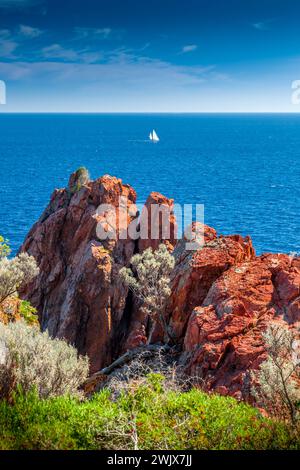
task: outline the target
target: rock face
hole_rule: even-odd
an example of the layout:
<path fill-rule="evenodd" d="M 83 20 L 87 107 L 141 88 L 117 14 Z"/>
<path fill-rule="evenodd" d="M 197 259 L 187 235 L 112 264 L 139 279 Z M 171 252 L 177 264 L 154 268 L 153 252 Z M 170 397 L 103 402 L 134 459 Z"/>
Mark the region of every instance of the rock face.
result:
<path fill-rule="evenodd" d="M 133 332 L 136 312 L 131 293 L 121 284 L 118 274 L 121 267 L 129 265 L 132 255 L 139 250 L 138 241 L 127 236 L 128 226 L 137 222 L 136 193 L 129 185 L 122 184 L 120 179 L 106 175 L 94 181 L 82 182 L 82 174 L 78 171 L 71 175 L 67 188 L 54 191 L 49 204 L 37 223 L 32 227 L 21 249 L 34 256 L 40 268 L 40 274 L 22 293 L 22 297 L 29 300 L 37 308 L 42 329 L 48 329 L 51 335 L 66 339 L 77 347 L 80 353 L 89 355 L 92 373 L 109 364 L 123 350 L 127 336 L 131 334 L 128 344 L 133 345 L 143 343 L 147 337 L 137 331 Z M 160 203 L 169 208 L 174 203 L 158 193 L 152 193 L 147 200 L 150 204 Z M 111 239 L 102 240 L 102 233 L 110 235 Z M 160 243 L 162 239 L 154 240 L 153 248 Z M 153 245 L 150 242 L 139 249 Z M 171 239 L 165 241 L 170 247 Z"/>
<path fill-rule="evenodd" d="M 113 216 L 113 208 L 118 206 L 120 197 L 126 197 L 128 206 L 118 217 L 118 226 L 122 229 L 126 219 L 129 224 L 135 215 L 136 192 L 129 186 L 122 184 L 121 180 L 107 176 L 86 184 L 72 193 L 74 185 L 74 176 L 72 174 L 68 188 L 54 191 L 49 204 L 44 213 L 31 230 L 21 248 L 35 257 L 40 268 L 40 274 L 23 294 L 38 310 L 42 330 L 47 328 L 52 336 L 65 338 L 77 347 L 80 352 L 89 355 L 91 362 L 91 370 L 95 371 L 112 360 L 118 348 L 119 337 L 122 333 L 126 305 L 127 291 L 118 278 L 119 267 L 127 266 L 134 251 L 135 243 L 129 239 L 120 239 L 99 241 L 96 235 L 97 222 L 106 229 Z M 111 210 L 108 206 L 96 216 L 96 210 L 100 204 L 111 205 Z"/>
<path fill-rule="evenodd" d="M 160 244 L 164 243 L 167 247 L 169 251 L 172 251 L 177 241 L 177 227 L 176 220 L 173 209 L 174 207 L 174 200 L 168 198 L 157 192 L 152 192 L 147 199 L 141 214 L 140 223 L 140 227 L 141 237 L 138 241 L 138 252 L 142 252 L 148 248 L 157 249 Z M 147 319 L 142 309 L 138 306 L 136 302 L 132 303 L 132 312 L 130 324 L 128 330 L 128 336 L 122 350 L 124 351 L 143 345 L 147 342 Z M 154 339 L 161 340 L 161 335 L 159 331 L 158 334 L 154 335 Z"/>
<path fill-rule="evenodd" d="M 177 230 L 176 221 L 174 213 L 174 200 L 166 197 L 156 192 L 152 192 L 147 199 L 141 214 L 141 226 L 144 227 L 144 234 L 142 229 L 141 232 L 141 237 L 139 240 L 138 245 L 139 253 L 150 247 L 154 250 L 158 248 L 159 244 L 164 242 L 171 252 L 176 244 L 177 234 Z"/>
<path fill-rule="evenodd" d="M 48 329 L 53 336 L 65 338 L 76 346 L 80 353 L 87 353 L 91 361 L 91 373 L 108 364 L 122 352 L 145 343 L 147 339 L 147 320 L 136 304 L 132 294 L 121 284 L 118 274 L 120 268 L 129 265 L 131 256 L 149 247 L 154 249 L 163 241 L 174 254 L 176 262 L 171 281 L 172 290 L 166 309 L 165 315 L 181 349 L 181 362 L 189 374 L 196 375 L 205 389 L 249 399 L 250 371 L 258 368 L 266 356 L 262 336 L 269 322 L 274 321 L 296 328 L 300 323 L 300 258 L 279 254 L 268 254 L 257 257 L 250 238 L 237 235 L 219 237 L 213 228 L 194 223 L 191 231 L 203 230 L 204 246 L 188 251 L 186 238 L 175 242 L 176 223 L 173 211 L 173 202 L 158 193 L 151 193 L 146 203 L 148 223 L 151 219 L 153 203 L 165 207 L 171 234 L 165 240 L 160 216 L 156 220 L 158 239 L 134 240 L 126 236 L 128 225 L 132 222 L 139 224 L 135 207 L 136 192 L 120 180 L 106 175 L 95 181 L 79 180 L 73 173 L 68 188 L 54 191 L 50 203 L 25 240 L 22 249 L 35 257 L 40 267 L 40 274 L 21 294 L 38 309 L 41 326 Z M 163 338 L 158 327 L 154 337 L 157 342 Z M 103 231 L 110 234 L 110 239 L 98 239 Z M 112 226 L 117 228 L 117 234 L 113 233 Z"/>
<path fill-rule="evenodd" d="M 269 254 L 256 258 L 250 258 L 246 255 L 244 261 L 240 260 L 223 272 L 211 285 L 204 299 L 197 307 L 193 301 L 193 309 L 188 321 L 188 325 L 184 336 L 183 359 L 190 374 L 197 376 L 206 389 L 213 390 L 225 395 L 229 394 L 238 398 L 251 399 L 250 394 L 251 377 L 250 371 L 258 368 L 260 364 L 266 357 L 262 335 L 271 321 L 283 324 L 289 324 L 291 328 L 299 327 L 300 315 L 300 258 L 291 259 L 288 255 L 273 255 Z M 176 313 L 173 322 L 177 319 Z"/>
<path fill-rule="evenodd" d="M 216 237 L 215 230 L 205 225 L 204 230 L 205 244 L 203 248 L 196 251 L 189 251 L 183 248 L 186 244 L 184 240 L 178 244 L 174 253 L 177 260 L 172 279 L 172 294 L 167 309 L 167 314 L 170 318 L 170 323 L 177 338 L 182 338 L 190 315 L 195 307 L 201 305 L 205 299 L 213 283 L 226 271 L 232 266 L 242 262 L 251 260 L 255 256 L 251 241 L 248 237 L 244 239 L 240 236 Z"/>

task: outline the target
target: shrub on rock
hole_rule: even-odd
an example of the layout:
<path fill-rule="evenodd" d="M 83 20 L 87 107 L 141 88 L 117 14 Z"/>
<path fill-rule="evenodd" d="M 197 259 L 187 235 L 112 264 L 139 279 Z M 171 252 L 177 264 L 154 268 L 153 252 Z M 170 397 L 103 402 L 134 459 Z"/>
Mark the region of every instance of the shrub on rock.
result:
<path fill-rule="evenodd" d="M 0 258 L 0 304 L 10 296 L 14 295 L 19 288 L 24 284 L 30 282 L 39 272 L 35 259 L 31 256 L 26 253 L 22 253 L 14 258 L 10 259 L 6 257 Z"/>
<path fill-rule="evenodd" d="M 172 334 L 167 324 L 164 316 L 165 304 L 171 293 L 170 284 L 170 274 L 175 264 L 175 258 L 169 253 L 167 248 L 164 244 L 160 244 L 157 250 L 153 251 L 151 247 L 143 251 L 142 254 L 136 254 L 131 259 L 132 268 L 122 268 L 119 273 L 121 278 L 125 285 L 129 287 L 141 304 L 141 308 L 152 322 L 150 333 L 148 339 L 148 343 L 151 343 L 153 333 L 157 322 L 162 326 L 167 341 L 172 338 Z"/>

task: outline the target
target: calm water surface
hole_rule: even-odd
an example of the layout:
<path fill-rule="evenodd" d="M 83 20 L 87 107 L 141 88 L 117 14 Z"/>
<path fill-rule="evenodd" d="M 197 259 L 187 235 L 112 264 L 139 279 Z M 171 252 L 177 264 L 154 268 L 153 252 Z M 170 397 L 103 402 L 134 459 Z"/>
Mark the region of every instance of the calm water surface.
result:
<path fill-rule="evenodd" d="M 80 166 L 87 166 L 93 179 L 107 173 L 120 177 L 136 189 L 139 201 L 144 201 L 151 191 L 159 191 L 181 204 L 193 204 L 200 203 L 205 205 L 205 222 L 225 234 L 233 233 L 250 234 L 259 253 L 267 251 L 282 252 L 300 251 L 300 115 L 71 115 L 10 115 L 0 114 L 0 233 L 9 238 L 14 251 L 18 249 L 30 227 L 37 219 L 48 202 L 52 189 L 66 186 L 70 173 Z M 151 128 L 155 128 L 161 139 L 157 145 L 146 141 Z"/>

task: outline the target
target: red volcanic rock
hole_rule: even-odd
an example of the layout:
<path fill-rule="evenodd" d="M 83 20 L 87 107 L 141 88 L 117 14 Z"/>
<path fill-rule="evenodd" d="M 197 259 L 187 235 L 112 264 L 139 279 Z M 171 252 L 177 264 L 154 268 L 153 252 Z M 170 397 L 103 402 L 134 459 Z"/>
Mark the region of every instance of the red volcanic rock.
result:
<path fill-rule="evenodd" d="M 198 376 L 208 390 L 213 390 L 223 394 L 229 394 L 239 398 L 250 398 L 251 370 L 255 370 L 266 357 L 262 336 L 269 323 L 274 321 L 283 323 L 289 322 L 292 327 L 297 327 L 296 323 L 300 318 L 299 291 L 300 281 L 300 258 L 292 260 L 286 255 L 273 255 L 269 254 L 242 263 L 238 263 L 226 270 L 212 285 L 201 305 L 194 309 L 190 317 L 184 340 L 184 353 L 189 373 Z"/>
<path fill-rule="evenodd" d="M 89 355 L 92 373 L 108 364 L 123 350 L 145 343 L 147 339 L 144 325 L 145 317 L 137 307 L 130 291 L 121 283 L 118 274 L 121 267 L 129 265 L 131 257 L 138 249 L 139 242 L 128 237 L 128 228 L 131 222 L 136 224 L 137 218 L 135 191 L 119 179 L 106 175 L 94 181 L 78 180 L 78 171 L 70 176 L 68 188 L 55 190 L 48 206 L 38 221 L 32 228 L 23 244 L 22 249 L 35 257 L 40 268 L 40 275 L 22 293 L 23 298 L 28 299 L 37 308 L 42 329 L 48 329 L 52 336 L 64 338 L 76 346 L 80 353 Z M 175 238 L 175 218 L 173 212 L 173 201 L 157 193 L 151 193 L 147 201 L 151 212 L 151 204 L 159 204 L 168 209 L 167 217 L 170 224 L 170 238 L 163 241 L 171 248 Z M 162 239 L 140 241 L 140 250 L 150 246 L 155 249 Z M 162 230 L 158 229 L 158 236 L 167 235 Z M 102 239 L 102 234 L 109 235 L 110 239 Z"/>
<path fill-rule="evenodd" d="M 119 269 L 129 264 L 135 245 L 131 239 L 120 239 L 118 232 L 116 239 L 102 241 L 97 238 L 96 231 L 97 226 L 105 229 L 114 219 L 114 208 L 119 206 L 119 200 L 122 196 L 124 206 L 116 216 L 115 227 L 124 233 L 135 215 L 136 193 L 130 186 L 122 184 L 121 180 L 107 175 L 95 181 L 88 182 L 73 193 L 71 187 L 54 191 L 49 204 L 42 216 L 29 233 L 22 247 L 22 251 L 26 251 L 35 257 L 40 268 L 40 274 L 22 294 L 27 299 L 37 308 L 42 329 L 48 329 L 52 336 L 64 338 L 77 347 L 80 353 L 89 354 L 92 372 L 111 362 L 117 352 L 126 304 L 127 290 L 121 283 L 118 276 Z M 105 204 L 104 208 L 97 211 L 99 204 Z M 72 189 L 75 179 L 71 177 Z"/>
<path fill-rule="evenodd" d="M 292 324 L 300 322 L 300 258 L 284 255 L 277 255 L 269 254 L 262 256 L 262 259 L 269 269 L 272 274 L 272 280 L 274 287 L 274 299 L 278 312 L 284 314 L 284 317 L 287 322 Z"/>
<path fill-rule="evenodd" d="M 204 230 L 204 237 L 205 243 L 203 247 L 195 251 L 189 251 L 185 249 L 186 244 L 185 240 L 180 241 L 174 252 L 176 259 L 176 265 L 172 277 L 172 293 L 167 308 L 167 316 L 170 317 L 170 324 L 176 337 L 179 339 L 184 337 L 185 329 L 191 313 L 196 306 L 200 306 L 206 297 L 213 283 L 226 271 L 232 266 L 243 261 L 250 261 L 255 255 L 251 240 L 247 237 L 243 238 L 239 236 L 216 237 L 216 232 L 211 228 L 205 225 Z"/>
<path fill-rule="evenodd" d="M 155 251 L 161 243 L 164 243 L 171 252 L 176 244 L 177 232 L 177 228 L 176 219 L 173 211 L 174 205 L 174 201 L 157 192 L 152 192 L 147 199 L 141 214 L 139 227 L 141 235 L 138 241 L 138 252 L 141 252 L 150 247 Z M 147 339 L 147 317 L 141 308 L 133 301 L 131 319 L 128 331 L 128 336 L 123 348 L 124 351 L 128 350 L 146 343 Z M 161 335 L 159 331 L 153 338 L 159 340 Z"/>
<path fill-rule="evenodd" d="M 251 371 L 257 369 L 266 356 L 262 335 L 269 323 L 275 321 L 296 328 L 300 326 L 300 258 L 279 254 L 266 254 L 256 258 L 250 238 L 237 235 L 217 237 L 215 229 L 195 222 L 184 238 L 176 243 L 176 223 L 173 211 L 173 201 L 158 193 L 151 193 L 145 205 L 149 210 L 145 216 L 144 239 L 137 241 L 128 236 L 128 226 L 132 221 L 137 226 L 136 199 L 135 191 L 119 179 L 107 176 L 89 182 L 84 174 L 80 181 L 75 173 L 70 179 L 69 188 L 54 191 L 48 206 L 25 240 L 22 249 L 35 257 L 40 269 L 39 275 L 21 294 L 37 308 L 42 329 L 48 328 L 51 335 L 66 339 L 77 347 L 80 353 L 90 355 L 92 373 L 108 364 L 122 352 L 145 343 L 147 339 L 147 318 L 137 305 L 133 295 L 120 281 L 118 274 L 121 267 L 129 266 L 132 255 L 148 247 L 157 248 L 161 242 L 165 242 L 177 261 L 171 276 L 171 293 L 166 309 L 165 316 L 182 350 L 181 360 L 190 374 L 197 375 L 205 388 L 240 398 L 250 399 Z M 159 326 L 154 334 L 154 341 L 162 340 L 163 336 Z M 164 220 L 154 209 L 158 205 L 166 211 Z M 151 216 L 156 235 L 155 239 L 151 233 Z M 103 239 L 103 233 L 111 238 Z"/>
<path fill-rule="evenodd" d="M 166 244 L 170 251 L 173 249 L 176 242 L 177 232 L 176 219 L 174 213 L 174 200 L 168 198 L 157 192 L 152 192 L 147 199 L 141 214 L 140 223 L 141 236 L 138 245 L 139 253 L 150 247 L 154 250 L 162 243 Z"/>

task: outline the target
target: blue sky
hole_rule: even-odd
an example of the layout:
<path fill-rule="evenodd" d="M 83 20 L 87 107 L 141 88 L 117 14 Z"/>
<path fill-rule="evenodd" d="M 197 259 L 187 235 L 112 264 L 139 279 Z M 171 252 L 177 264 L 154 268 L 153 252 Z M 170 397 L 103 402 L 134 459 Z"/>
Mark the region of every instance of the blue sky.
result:
<path fill-rule="evenodd" d="M 56 112 L 300 112 L 300 106 L 291 104 L 292 82 L 300 79 L 300 0 L 85 0 L 0 0 L 0 79 L 7 83 L 7 104 L 0 107 L 0 112 L 31 111 Z"/>

